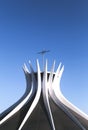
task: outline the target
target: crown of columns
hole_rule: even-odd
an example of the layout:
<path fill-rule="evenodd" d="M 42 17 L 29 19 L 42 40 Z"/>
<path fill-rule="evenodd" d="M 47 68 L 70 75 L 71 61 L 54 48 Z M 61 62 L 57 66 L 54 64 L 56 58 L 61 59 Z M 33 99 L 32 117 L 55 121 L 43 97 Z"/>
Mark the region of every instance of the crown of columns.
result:
<path fill-rule="evenodd" d="M 77 127 L 83 130 L 87 130 L 86 129 L 82 123 L 77 117 L 81 117 L 83 119 L 88 120 L 88 116 L 84 113 L 81 111 L 67 100 L 62 94 L 60 88 L 60 83 L 63 71 L 64 71 L 64 66 L 61 65 L 61 62 L 57 68 L 56 72 L 55 69 L 55 63 L 54 61 L 52 67 L 50 71 L 48 69 L 48 64 L 46 59 L 44 70 L 45 71 L 41 72 L 40 67 L 38 59 L 36 63 L 37 65 L 37 72 L 34 72 L 31 62 L 29 62 L 30 67 L 30 71 L 25 64 L 24 64 L 23 68 L 26 79 L 26 89 L 25 93 L 23 97 L 13 109 L 8 112 L 7 113 L 0 121 L 0 125 L 1 125 L 7 121 L 17 113 L 19 113 L 23 108 L 25 111 L 25 107 L 24 106 L 29 103 L 27 111 L 24 113 L 26 113 L 22 119 L 21 120 L 17 130 L 22 130 L 22 129 L 25 125 L 27 121 L 30 117 L 35 109 L 42 95 L 42 99 L 45 110 L 46 116 L 47 114 L 49 125 L 50 123 L 51 130 L 56 130 L 56 127 L 54 122 L 54 118 L 52 112 L 50 103 L 50 99 L 55 103 L 57 107 L 63 111 L 67 117 L 71 119 L 72 123 L 73 121 L 76 126 L 77 124 Z"/>

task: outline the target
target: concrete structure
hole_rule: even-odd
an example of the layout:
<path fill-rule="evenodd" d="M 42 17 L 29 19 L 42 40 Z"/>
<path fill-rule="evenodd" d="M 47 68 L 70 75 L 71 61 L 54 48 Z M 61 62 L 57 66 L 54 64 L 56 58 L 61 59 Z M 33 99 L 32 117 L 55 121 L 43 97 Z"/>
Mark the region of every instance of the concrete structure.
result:
<path fill-rule="evenodd" d="M 57 72 L 54 72 L 55 64 L 55 62 L 54 62 L 50 72 L 47 69 L 47 60 L 46 62 L 44 70 L 44 72 L 41 72 L 40 69 L 39 63 L 37 60 L 37 72 L 34 72 L 34 71 L 30 62 L 30 72 L 29 71 L 25 64 L 23 68 L 25 74 L 26 80 L 27 85 L 25 93 L 20 100 L 3 113 L 0 116 L 0 130 L 88 130 L 88 115 L 87 115 L 81 111 L 66 99 L 62 94 L 60 90 L 60 82 L 61 78 L 64 68 L 64 66 L 61 67 L 61 62 L 59 65 L 56 71 Z"/>

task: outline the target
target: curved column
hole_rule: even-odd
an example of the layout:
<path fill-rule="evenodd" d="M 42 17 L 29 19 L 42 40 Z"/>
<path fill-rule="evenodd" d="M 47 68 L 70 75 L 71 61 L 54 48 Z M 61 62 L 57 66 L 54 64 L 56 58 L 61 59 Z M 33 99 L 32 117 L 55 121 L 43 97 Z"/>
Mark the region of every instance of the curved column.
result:
<path fill-rule="evenodd" d="M 50 87 L 49 91 L 50 95 L 55 103 L 67 114 L 70 119 L 71 117 L 71 121 L 72 119 L 74 123 L 75 122 L 82 130 L 86 130 L 84 127 L 78 120 L 67 108 L 64 104 L 65 103 L 61 102 L 60 98 L 61 98 L 60 84 L 61 77 L 64 69 L 64 65 L 61 69 L 60 71 L 61 64 L 60 64 L 55 74 L 54 78 L 52 82 L 52 87 Z M 49 75 L 52 75 L 53 72 L 51 70 L 51 74 Z M 52 76 L 51 76 L 51 80 L 52 80 Z"/>
<path fill-rule="evenodd" d="M 29 109 L 22 122 L 18 129 L 19 130 L 21 130 L 30 116 L 32 112 L 36 106 L 40 98 L 41 92 L 41 82 L 40 69 L 38 59 L 37 62 L 37 72 L 38 70 L 37 76 L 38 78 L 37 83 L 35 83 L 34 78 L 34 76 L 33 71 L 32 72 L 32 79 L 33 77 L 32 82 L 34 85 L 37 85 L 37 88 L 35 97 Z M 31 71 L 32 69 L 33 70 L 32 67 L 31 65 Z"/>
<path fill-rule="evenodd" d="M 48 92 L 48 88 L 47 75 L 47 61 L 46 63 L 44 73 L 43 80 L 42 89 L 43 95 L 43 99 L 46 110 L 48 117 L 52 130 L 55 130 L 55 127 L 52 114 L 49 102 Z"/>
<path fill-rule="evenodd" d="M 26 93 L 29 93 L 27 95 L 16 107 L 9 113 L 0 121 L 0 125 L 6 121 L 16 113 L 23 107 L 28 100 L 31 100 L 32 96 L 33 97 L 35 90 L 35 88 L 34 88 L 32 83 L 28 81 L 31 81 L 31 77 L 29 72 L 26 66 L 25 65 L 23 69 L 25 74 L 26 80 L 26 85 L 27 85 L 26 89 Z"/>

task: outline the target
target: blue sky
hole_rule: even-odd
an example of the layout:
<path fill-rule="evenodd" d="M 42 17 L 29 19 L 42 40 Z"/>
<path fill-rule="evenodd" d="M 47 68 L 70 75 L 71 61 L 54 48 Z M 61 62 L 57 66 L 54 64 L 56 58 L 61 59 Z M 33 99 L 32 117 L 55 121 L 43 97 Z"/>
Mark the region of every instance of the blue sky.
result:
<path fill-rule="evenodd" d="M 62 92 L 66 98 L 83 111 L 88 114 L 88 1 L 86 0 L 7 0 L 0 0 L 0 113 L 6 109 L 19 99 L 25 91 L 26 85 L 25 78 L 22 67 L 25 62 L 29 68 L 28 62 L 31 61 L 33 66 L 36 72 L 36 59 L 38 58 L 41 65 L 42 70 L 42 57 L 36 53 L 44 49 L 51 51 L 44 56 L 48 59 L 48 69 L 50 69 L 54 60 L 56 60 L 56 68 L 60 62 L 60 60 L 65 67 L 61 82 L 61 88 Z"/>

